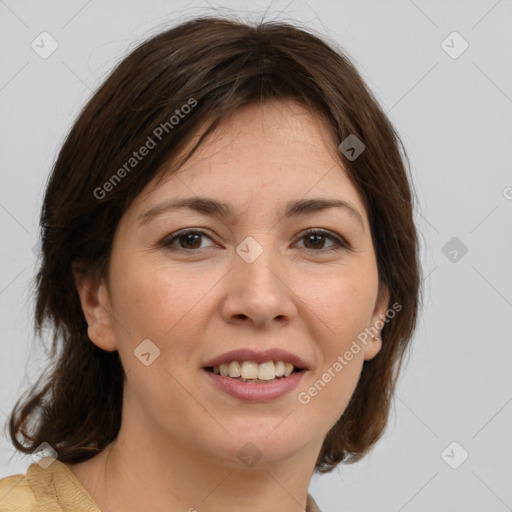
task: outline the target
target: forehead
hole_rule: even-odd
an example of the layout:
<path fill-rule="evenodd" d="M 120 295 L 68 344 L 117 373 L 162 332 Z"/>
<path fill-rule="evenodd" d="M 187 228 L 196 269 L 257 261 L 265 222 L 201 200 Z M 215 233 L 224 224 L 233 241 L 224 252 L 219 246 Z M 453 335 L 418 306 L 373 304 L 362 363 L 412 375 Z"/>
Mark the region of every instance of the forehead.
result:
<path fill-rule="evenodd" d="M 364 214 L 364 207 L 357 191 L 349 179 L 340 159 L 336 154 L 337 143 L 329 126 L 320 116 L 291 101 L 271 101 L 261 104 L 251 104 L 241 109 L 223 122 L 201 145 L 177 172 L 164 172 L 147 186 L 134 203 L 134 207 L 139 210 L 150 204 L 173 197 L 207 196 L 231 203 L 236 211 L 244 210 L 250 200 L 254 207 L 275 205 L 278 209 L 281 204 L 301 198 L 330 197 L 349 201 Z M 200 132 L 184 150 L 188 150 L 199 137 Z"/>

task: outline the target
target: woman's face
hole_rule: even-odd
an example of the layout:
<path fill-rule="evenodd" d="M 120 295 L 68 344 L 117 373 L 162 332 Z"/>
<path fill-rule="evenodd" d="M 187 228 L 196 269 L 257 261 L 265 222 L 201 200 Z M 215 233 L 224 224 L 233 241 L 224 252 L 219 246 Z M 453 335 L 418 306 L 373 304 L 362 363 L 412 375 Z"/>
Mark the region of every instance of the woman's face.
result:
<path fill-rule="evenodd" d="M 183 449 L 198 456 L 235 467 L 243 465 L 245 455 L 261 456 L 260 465 L 307 455 L 313 465 L 325 436 L 344 411 L 357 383 L 364 360 L 376 356 L 381 342 L 369 337 L 364 345 L 357 338 L 386 311 L 387 301 L 378 299 L 378 275 L 367 215 L 361 199 L 329 147 L 337 145 L 323 121 L 292 101 L 249 105 L 238 112 L 208 139 L 178 173 L 154 180 L 137 197 L 122 218 L 114 237 L 107 285 L 101 284 L 97 295 L 100 307 L 87 314 L 90 338 L 105 350 L 118 350 L 126 374 L 122 428 L 161 447 Z M 241 349 L 255 352 L 225 356 L 226 363 L 237 360 L 248 379 L 260 370 L 262 379 L 270 379 L 278 365 L 250 365 L 256 359 L 290 362 L 303 368 L 301 372 L 269 382 L 245 382 L 204 369 L 224 354 Z M 232 216 L 222 216 L 223 208 L 170 208 L 170 201 L 202 198 L 225 204 Z M 315 208 L 314 203 L 289 209 L 289 204 L 313 200 L 342 201 L 338 207 Z M 287 353 L 261 354 L 275 348 Z M 233 362 L 230 367 L 236 376 L 237 365 Z M 307 234 L 308 228 L 321 233 Z M 101 318 L 101 310 L 111 313 Z"/>

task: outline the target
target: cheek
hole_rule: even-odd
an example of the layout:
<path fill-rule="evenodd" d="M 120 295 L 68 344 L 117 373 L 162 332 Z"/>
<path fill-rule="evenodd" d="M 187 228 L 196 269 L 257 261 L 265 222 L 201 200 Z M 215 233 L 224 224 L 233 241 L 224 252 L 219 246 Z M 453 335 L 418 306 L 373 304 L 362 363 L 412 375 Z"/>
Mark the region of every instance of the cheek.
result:
<path fill-rule="evenodd" d="M 341 356 L 339 360 L 329 363 L 312 383 L 299 398 L 301 403 L 314 407 L 322 414 L 324 418 L 322 422 L 326 433 L 333 427 L 345 411 L 357 385 L 361 373 L 363 362 L 363 358 L 360 353 L 356 355 L 348 362 Z"/>
<path fill-rule="evenodd" d="M 319 320 L 318 325 L 323 333 L 324 348 L 331 359 L 334 353 L 343 353 L 364 329 L 370 325 L 378 290 L 377 275 L 370 266 L 361 272 L 341 272 L 336 275 L 331 273 L 320 279 L 315 279 L 308 282 L 309 286 L 303 290 L 304 300 L 313 311 Z"/>
<path fill-rule="evenodd" d="M 308 411 L 316 410 L 313 415 L 322 417 L 322 427 L 326 433 L 333 427 L 345 410 L 357 385 L 364 362 L 364 351 L 357 337 L 368 325 L 373 309 L 373 303 L 376 292 L 372 286 L 354 286 L 349 282 L 341 280 L 336 285 L 330 284 L 330 293 L 326 294 L 321 302 L 316 302 L 314 313 L 323 321 L 317 323 L 318 327 L 314 335 L 319 364 L 312 375 L 304 383 L 299 392 L 298 401 Z"/>
<path fill-rule="evenodd" d="M 331 273 L 328 278 L 314 279 L 309 282 L 310 286 L 304 296 L 305 301 L 315 314 L 310 316 L 319 320 L 313 334 L 319 356 L 319 364 L 314 374 L 304 385 L 298 398 L 301 404 L 318 408 L 325 416 L 326 424 L 331 428 L 344 411 L 356 387 L 364 362 L 364 349 L 357 337 L 370 323 L 378 290 L 377 273 L 369 264 L 363 272 L 339 272 L 335 278 Z"/>
<path fill-rule="evenodd" d="M 170 264 L 156 263 L 142 253 L 141 258 L 126 259 L 121 258 L 115 263 L 117 271 L 113 276 L 113 289 L 117 291 L 114 300 L 114 306 L 118 316 L 134 336 L 162 339 L 185 328 L 186 323 L 190 329 L 190 318 L 194 316 L 196 310 L 201 310 L 208 301 L 208 294 L 218 280 L 216 276 L 195 271 L 191 266 L 186 272 Z"/>
<path fill-rule="evenodd" d="M 140 258 L 118 257 L 113 260 L 111 278 L 112 289 L 115 293 L 112 298 L 116 321 L 115 328 L 119 354 L 126 372 L 129 373 L 130 388 L 139 405 L 145 408 L 149 417 L 157 410 L 176 416 L 187 407 L 186 395 L 178 382 L 186 382 L 189 377 L 186 370 L 191 354 L 197 352 L 198 342 L 201 338 L 200 333 L 204 332 L 204 314 L 200 317 L 208 300 L 208 292 L 218 280 L 211 275 L 198 278 L 193 271 L 188 272 L 178 271 L 173 267 L 155 263 L 144 254 Z M 146 367 L 135 357 L 134 352 L 148 338 L 160 351 L 157 359 Z M 146 343 L 146 351 L 150 351 L 152 359 L 155 352 L 153 346 Z M 164 369 L 172 369 L 172 376 Z"/>

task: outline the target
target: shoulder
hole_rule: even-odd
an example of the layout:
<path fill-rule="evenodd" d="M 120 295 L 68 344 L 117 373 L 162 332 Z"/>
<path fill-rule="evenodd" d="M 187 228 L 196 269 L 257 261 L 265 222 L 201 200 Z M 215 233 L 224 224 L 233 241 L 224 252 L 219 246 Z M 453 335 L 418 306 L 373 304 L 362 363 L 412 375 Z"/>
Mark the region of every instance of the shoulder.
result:
<path fill-rule="evenodd" d="M 48 468 L 44 469 L 38 464 L 32 464 L 27 470 L 25 475 L 19 474 L 6 477 L 0 480 L 0 512 L 53 512 L 57 510 L 65 512 L 100 512 L 99 508 L 94 502 L 90 496 L 66 465 L 56 460 Z M 306 512 L 322 512 L 309 493 L 307 499 Z"/>
<path fill-rule="evenodd" d="M 0 512 L 6 511 L 13 512 L 26 512 L 31 511 L 35 512 L 39 510 L 34 492 L 29 483 L 26 474 L 17 474 L 0 479 Z"/>
<path fill-rule="evenodd" d="M 45 468 L 36 463 L 31 464 L 24 475 L 20 474 L 6 477 L 0 480 L 0 512 L 101 512 L 90 496 L 67 466 L 55 459 L 52 464 Z"/>

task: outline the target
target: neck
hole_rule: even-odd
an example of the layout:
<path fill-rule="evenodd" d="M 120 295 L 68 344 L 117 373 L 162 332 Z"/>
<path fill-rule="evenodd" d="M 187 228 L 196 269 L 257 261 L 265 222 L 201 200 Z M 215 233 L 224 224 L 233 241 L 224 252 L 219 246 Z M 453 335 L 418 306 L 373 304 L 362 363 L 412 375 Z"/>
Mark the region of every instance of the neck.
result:
<path fill-rule="evenodd" d="M 220 462 L 218 458 L 198 452 L 194 447 L 178 443 L 173 444 L 168 441 L 156 442 L 158 436 L 131 435 L 129 423 L 123 422 L 119 435 L 104 452 L 84 463 L 70 467 L 103 512 L 151 510 L 155 512 L 183 511 L 194 512 L 205 510 L 216 512 L 235 509 L 239 512 L 252 512 L 264 510 L 269 512 L 304 511 L 306 507 L 308 489 L 315 462 L 321 446 L 321 441 L 284 461 L 272 462 L 259 462 L 251 468 L 245 468 Z"/>

